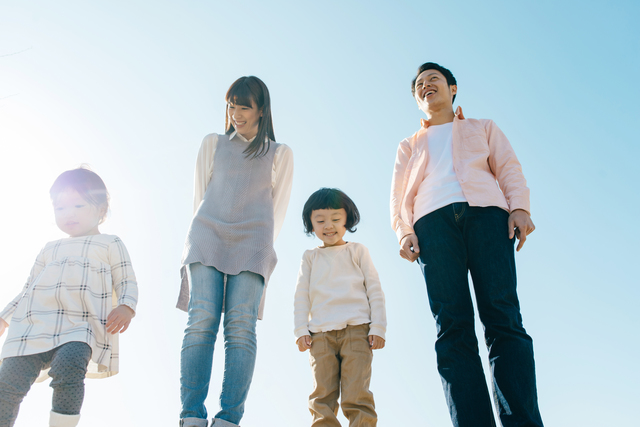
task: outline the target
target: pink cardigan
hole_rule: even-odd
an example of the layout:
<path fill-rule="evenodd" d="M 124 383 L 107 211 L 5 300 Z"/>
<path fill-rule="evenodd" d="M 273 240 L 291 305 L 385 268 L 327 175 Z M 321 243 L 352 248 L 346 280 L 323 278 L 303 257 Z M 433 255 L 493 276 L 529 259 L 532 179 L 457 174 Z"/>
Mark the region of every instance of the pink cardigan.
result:
<path fill-rule="evenodd" d="M 492 120 L 480 119 L 465 119 L 459 106 L 453 122 L 452 136 L 454 169 L 469 205 L 482 207 L 497 206 L 510 212 L 520 208 L 530 213 L 529 191 L 519 162 L 507 138 Z M 419 187 L 423 180 L 428 158 L 426 129 L 429 125 L 428 121 L 422 120 L 422 128 L 412 136 L 400 142 L 397 153 L 392 181 L 390 202 L 391 224 L 399 242 L 406 236 L 414 233 L 413 224 L 420 218 L 413 219 L 413 205 Z"/>

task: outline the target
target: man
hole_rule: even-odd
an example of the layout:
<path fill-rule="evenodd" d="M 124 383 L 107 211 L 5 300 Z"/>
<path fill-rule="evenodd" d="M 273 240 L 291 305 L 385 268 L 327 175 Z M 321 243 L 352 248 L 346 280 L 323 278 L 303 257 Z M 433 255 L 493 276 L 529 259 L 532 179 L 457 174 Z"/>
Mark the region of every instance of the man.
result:
<path fill-rule="evenodd" d="M 485 338 L 492 370 L 494 398 L 503 427 L 542 426 L 537 397 L 532 340 L 523 327 L 516 290 L 516 276 L 514 250 L 515 236 L 519 239 L 517 250 L 521 249 L 527 237 L 535 228 L 530 218 L 529 193 L 520 165 L 508 140 L 492 120 L 465 119 L 459 106 L 454 114 L 453 103 L 457 90 L 456 80 L 449 70 L 434 63 L 425 63 L 419 69 L 410 87 L 419 107 L 427 116 L 419 131 L 399 144 L 394 170 L 391 194 L 391 222 L 401 247 L 399 255 L 411 262 L 418 260 L 426 281 L 429 302 L 437 327 L 436 353 L 438 367 L 453 423 L 455 427 L 474 427 L 495 426 L 489 394 L 479 355 L 474 326 L 474 313 L 467 273 L 471 273 L 479 314 L 485 330 Z"/>

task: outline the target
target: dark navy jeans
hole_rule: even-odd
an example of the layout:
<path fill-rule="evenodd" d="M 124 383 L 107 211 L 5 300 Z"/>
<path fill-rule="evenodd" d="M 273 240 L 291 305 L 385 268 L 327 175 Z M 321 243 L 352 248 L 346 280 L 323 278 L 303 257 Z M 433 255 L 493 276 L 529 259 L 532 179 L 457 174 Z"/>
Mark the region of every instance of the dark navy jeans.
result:
<path fill-rule="evenodd" d="M 457 427 L 492 427 L 496 425 L 492 411 L 490 398 L 478 350 L 478 344 L 474 327 L 474 311 L 468 280 L 468 271 L 471 275 L 479 314 L 484 327 L 485 341 L 488 351 L 493 380 L 493 394 L 502 425 L 506 427 L 543 426 L 538 407 L 532 340 L 523 327 L 516 287 L 516 271 L 513 241 L 508 238 L 508 212 L 496 207 L 471 207 L 466 203 L 453 203 L 422 217 L 414 227 L 419 242 L 420 252 L 419 263 L 425 278 L 430 306 L 437 325 L 437 339 L 436 343 L 437 363 L 453 424 Z"/>

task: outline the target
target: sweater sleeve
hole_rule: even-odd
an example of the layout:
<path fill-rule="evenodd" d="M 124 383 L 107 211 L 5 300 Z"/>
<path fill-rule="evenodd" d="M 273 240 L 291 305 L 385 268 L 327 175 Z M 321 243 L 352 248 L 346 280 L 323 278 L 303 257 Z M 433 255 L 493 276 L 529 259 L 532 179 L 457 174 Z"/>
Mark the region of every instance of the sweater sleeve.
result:
<path fill-rule="evenodd" d="M 278 236 L 283 224 L 290 198 L 293 179 L 293 153 L 290 147 L 282 143 L 276 151 L 273 162 L 272 185 L 273 189 L 272 194 L 273 198 L 274 220 L 274 241 Z"/>
<path fill-rule="evenodd" d="M 0 316 L 8 325 L 11 319 L 14 312 L 21 300 L 24 294 L 31 285 L 40 274 L 45 266 L 44 247 L 37 256 L 27 281 L 20 293 L 0 312 Z"/>
<path fill-rule="evenodd" d="M 359 262 L 361 270 L 364 276 L 364 283 L 371 311 L 371 322 L 369 335 L 377 335 L 384 339 L 387 325 L 385 303 L 385 297 L 381 285 L 377 271 L 374 266 L 368 249 L 363 245 L 359 245 Z"/>
<path fill-rule="evenodd" d="M 297 340 L 300 336 L 310 335 L 308 327 L 309 319 L 309 315 L 311 307 L 309 287 L 310 283 L 311 264 L 309 255 L 310 251 L 306 251 L 303 256 L 298 275 L 294 298 L 294 334 Z"/>
<path fill-rule="evenodd" d="M 194 176 L 194 204 L 193 209 L 194 215 L 197 210 L 204 197 L 213 172 L 213 162 L 218 140 L 218 135 L 214 133 L 206 136 L 203 140 L 196 161 Z"/>
<path fill-rule="evenodd" d="M 138 297 L 138 290 L 137 283 L 128 252 L 122 241 L 116 237 L 114 241 L 109 244 L 109 262 L 111 266 L 111 271 L 113 287 L 116 294 L 118 305 L 126 305 L 136 312 Z"/>

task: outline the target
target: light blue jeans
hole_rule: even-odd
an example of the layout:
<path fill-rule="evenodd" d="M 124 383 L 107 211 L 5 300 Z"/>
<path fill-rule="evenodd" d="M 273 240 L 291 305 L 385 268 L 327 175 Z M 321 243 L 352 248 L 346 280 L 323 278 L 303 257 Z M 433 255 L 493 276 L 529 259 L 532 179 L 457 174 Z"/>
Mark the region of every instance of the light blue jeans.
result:
<path fill-rule="evenodd" d="M 224 306 L 224 320 L 223 324 L 225 351 L 225 367 L 220 402 L 221 409 L 214 418 L 238 425 L 244 413 L 244 407 L 253 375 L 257 350 L 256 327 L 259 304 L 264 290 L 264 277 L 246 270 L 237 275 L 226 275 L 215 268 L 196 263 L 187 266 L 191 291 L 188 312 L 188 320 L 181 352 L 181 394 L 182 410 L 180 418 L 184 420 L 196 418 L 204 421 L 206 426 L 207 412 L 204 403 L 208 393 L 212 368 L 214 347 Z"/>

